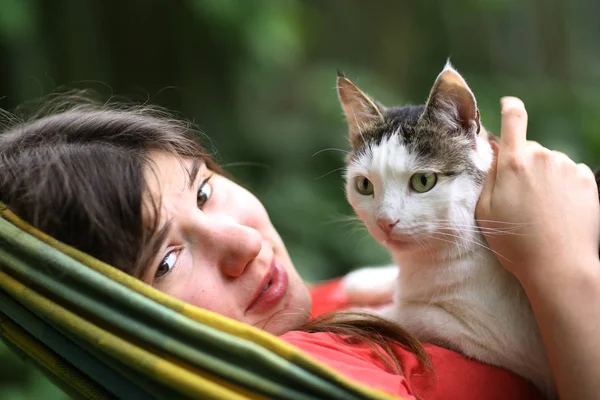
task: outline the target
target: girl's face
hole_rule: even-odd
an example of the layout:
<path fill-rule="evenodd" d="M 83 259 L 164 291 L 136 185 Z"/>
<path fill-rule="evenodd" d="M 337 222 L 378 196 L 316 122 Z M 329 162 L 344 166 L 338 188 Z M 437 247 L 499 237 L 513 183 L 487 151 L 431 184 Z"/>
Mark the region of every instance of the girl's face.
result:
<path fill-rule="evenodd" d="M 203 164 L 190 160 L 181 160 L 165 153 L 157 152 L 150 156 L 154 164 L 145 171 L 150 193 L 153 199 L 160 200 L 159 229 L 168 225 L 166 239 L 151 264 L 143 274 L 142 279 L 161 291 L 194 305 L 260 328 L 276 335 L 299 327 L 308 319 L 311 302 L 307 287 L 296 271 L 281 239 L 273 226 L 265 209 L 259 200 L 249 192 L 226 178 L 211 171 Z M 146 212 L 146 222 L 152 220 Z"/>

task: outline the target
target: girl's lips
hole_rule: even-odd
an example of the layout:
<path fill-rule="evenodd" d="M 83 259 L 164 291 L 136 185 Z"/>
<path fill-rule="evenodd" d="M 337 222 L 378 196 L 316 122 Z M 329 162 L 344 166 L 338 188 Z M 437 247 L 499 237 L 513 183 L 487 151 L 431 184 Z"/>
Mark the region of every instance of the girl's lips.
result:
<path fill-rule="evenodd" d="M 253 299 L 245 312 L 262 313 L 267 311 L 279 303 L 279 302 L 284 296 L 288 287 L 288 277 L 287 272 L 275 257 L 274 257 L 271 263 L 271 267 L 265 277 Z"/>

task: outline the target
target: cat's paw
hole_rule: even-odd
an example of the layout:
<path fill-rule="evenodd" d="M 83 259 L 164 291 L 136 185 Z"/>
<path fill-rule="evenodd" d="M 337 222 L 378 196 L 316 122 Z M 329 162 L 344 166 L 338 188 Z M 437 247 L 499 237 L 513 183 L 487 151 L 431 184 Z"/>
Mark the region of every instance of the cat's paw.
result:
<path fill-rule="evenodd" d="M 357 306 L 375 306 L 387 304 L 392 302 L 394 293 L 397 286 L 398 272 L 398 267 L 394 265 L 382 267 L 369 267 L 363 268 L 350 272 L 342 278 L 342 284 L 345 290 L 350 304 Z"/>

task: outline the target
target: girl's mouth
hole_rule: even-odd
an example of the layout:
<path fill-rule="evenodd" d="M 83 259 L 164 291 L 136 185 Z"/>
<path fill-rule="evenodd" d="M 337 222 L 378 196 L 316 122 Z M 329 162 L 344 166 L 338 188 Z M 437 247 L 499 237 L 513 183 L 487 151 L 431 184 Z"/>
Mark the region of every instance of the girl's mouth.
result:
<path fill-rule="evenodd" d="M 278 260 L 274 257 L 271 263 L 271 267 L 264 278 L 266 282 L 252 300 L 245 313 L 251 312 L 260 313 L 267 311 L 279 303 L 287 291 L 288 285 L 288 277 L 287 272 L 284 267 L 280 264 Z"/>

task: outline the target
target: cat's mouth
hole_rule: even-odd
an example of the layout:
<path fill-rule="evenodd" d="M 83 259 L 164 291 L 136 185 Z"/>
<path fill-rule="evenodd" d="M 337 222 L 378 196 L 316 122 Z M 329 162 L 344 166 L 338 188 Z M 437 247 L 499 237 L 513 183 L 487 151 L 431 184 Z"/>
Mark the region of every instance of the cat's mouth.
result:
<path fill-rule="evenodd" d="M 407 249 L 408 247 L 412 247 L 419 244 L 423 240 L 427 240 L 427 235 L 418 226 L 417 228 L 411 227 L 407 229 L 395 229 L 390 232 L 383 232 L 379 227 L 375 228 L 372 226 L 368 226 L 369 231 L 378 242 L 391 249 Z"/>
<path fill-rule="evenodd" d="M 411 245 L 415 242 L 409 238 L 411 237 L 403 236 L 401 237 L 394 237 L 388 238 L 383 241 L 383 244 L 389 247 L 398 248 L 403 248 Z"/>

